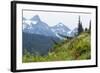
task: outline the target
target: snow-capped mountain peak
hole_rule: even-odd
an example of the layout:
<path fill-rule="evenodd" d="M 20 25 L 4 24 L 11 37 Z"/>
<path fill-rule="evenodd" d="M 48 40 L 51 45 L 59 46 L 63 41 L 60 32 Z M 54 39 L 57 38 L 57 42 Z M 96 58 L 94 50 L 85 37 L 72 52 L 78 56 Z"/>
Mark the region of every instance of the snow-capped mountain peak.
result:
<path fill-rule="evenodd" d="M 62 23 L 61 22 L 56 25 L 52 27 L 51 26 L 52 31 L 56 34 L 57 37 L 61 39 L 61 36 L 59 34 L 66 36 L 68 36 L 70 31 L 71 31 L 69 28 Z"/>
<path fill-rule="evenodd" d="M 31 20 L 31 24 L 36 25 L 34 24 L 39 24 L 37 23 L 41 21 L 39 16 L 37 15 L 36 15 L 34 16 L 29 20 Z"/>
<path fill-rule="evenodd" d="M 60 22 L 60 23 L 57 24 L 58 28 L 60 26 L 64 26 L 64 24 Z"/>
<path fill-rule="evenodd" d="M 53 32 L 54 31 L 56 33 L 64 34 L 68 34 L 66 33 L 70 31 L 70 29 L 62 23 L 61 22 L 51 28 Z"/>
<path fill-rule="evenodd" d="M 37 15 L 33 16 L 30 20 L 35 21 L 40 21 L 40 17 Z"/>
<path fill-rule="evenodd" d="M 48 24 L 42 21 L 41 20 L 39 16 L 37 15 L 36 15 L 31 18 L 31 22 L 29 26 L 25 28 L 27 29 L 23 30 L 23 32 L 25 32 L 33 34 L 37 34 L 47 36 L 51 36 L 56 37 L 55 33 L 54 33 L 48 25 Z M 24 24 L 23 23 L 23 25 L 24 25 Z"/>

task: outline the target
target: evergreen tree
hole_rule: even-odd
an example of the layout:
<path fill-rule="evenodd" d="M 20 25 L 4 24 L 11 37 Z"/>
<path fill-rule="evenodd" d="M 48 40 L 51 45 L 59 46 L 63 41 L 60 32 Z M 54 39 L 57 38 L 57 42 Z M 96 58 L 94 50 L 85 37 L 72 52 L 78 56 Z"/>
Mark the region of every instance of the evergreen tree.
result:
<path fill-rule="evenodd" d="M 89 32 L 91 32 L 91 21 L 90 19 L 89 28 Z"/>
<path fill-rule="evenodd" d="M 89 31 L 88 30 L 88 28 L 85 28 L 85 32 Z"/>
<path fill-rule="evenodd" d="M 78 28 L 78 33 L 79 35 L 82 31 L 83 32 L 82 22 L 80 20 L 80 15 L 79 17 Z"/>

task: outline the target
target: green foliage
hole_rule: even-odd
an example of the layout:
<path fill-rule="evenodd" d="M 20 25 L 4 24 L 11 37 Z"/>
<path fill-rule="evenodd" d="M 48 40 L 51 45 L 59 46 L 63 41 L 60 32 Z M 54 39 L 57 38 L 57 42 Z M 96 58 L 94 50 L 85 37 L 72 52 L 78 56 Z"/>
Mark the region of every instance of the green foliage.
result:
<path fill-rule="evenodd" d="M 91 41 L 90 36 L 90 34 L 86 32 L 81 33 L 79 36 L 72 38 L 74 39 L 66 40 L 65 40 L 54 45 L 52 51 L 49 52 L 48 55 L 44 56 L 38 56 L 40 55 L 34 56 L 28 52 L 24 52 L 26 53 L 23 55 L 23 62 L 25 63 L 28 62 L 26 63 L 31 62 L 43 62 L 47 61 L 45 62 L 50 61 L 60 61 L 64 60 L 62 61 L 67 60 L 84 60 L 92 58 L 91 57 L 91 46 L 90 41 L 91 43 L 90 39 Z"/>

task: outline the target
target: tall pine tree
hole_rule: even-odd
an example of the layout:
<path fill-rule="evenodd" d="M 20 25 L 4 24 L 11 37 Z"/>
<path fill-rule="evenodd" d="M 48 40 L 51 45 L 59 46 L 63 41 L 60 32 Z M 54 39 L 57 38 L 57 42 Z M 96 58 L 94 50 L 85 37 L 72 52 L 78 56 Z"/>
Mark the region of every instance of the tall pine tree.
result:
<path fill-rule="evenodd" d="M 82 22 L 80 20 L 80 15 L 79 17 L 78 28 L 78 35 L 82 32 L 83 32 Z"/>
<path fill-rule="evenodd" d="M 90 19 L 89 27 L 89 31 L 91 34 L 91 21 Z"/>

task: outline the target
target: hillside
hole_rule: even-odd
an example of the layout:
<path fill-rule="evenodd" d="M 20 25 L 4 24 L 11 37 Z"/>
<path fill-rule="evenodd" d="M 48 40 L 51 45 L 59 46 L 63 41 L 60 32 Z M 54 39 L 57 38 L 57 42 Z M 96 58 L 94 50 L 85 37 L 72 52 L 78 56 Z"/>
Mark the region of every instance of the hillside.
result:
<path fill-rule="evenodd" d="M 22 43 L 23 47 L 23 56 L 25 53 L 26 55 L 25 50 L 29 52 L 30 54 L 35 55 L 47 55 L 49 51 L 50 47 L 51 49 L 53 45 L 54 44 L 52 40 L 52 39 L 56 41 L 60 40 L 59 39 L 55 37 L 51 37 L 47 36 L 49 37 L 37 34 L 32 34 L 24 32 L 23 33 L 23 45 Z M 41 38 L 42 38 L 42 39 L 41 40 Z"/>
<path fill-rule="evenodd" d="M 91 47 L 90 42 L 91 42 L 90 38 L 90 34 L 86 32 L 81 33 L 79 36 L 77 36 L 71 39 L 68 39 L 54 45 L 52 49 L 48 54 L 49 55 L 43 56 L 35 56 L 31 55 L 29 52 L 25 52 L 27 53 L 23 56 L 23 62 L 39 62 L 50 61 L 54 61 L 69 60 L 84 60 L 92 58 L 91 57 Z"/>
<path fill-rule="evenodd" d="M 58 56 L 61 58 L 59 59 L 72 60 L 76 60 L 89 59 L 91 58 L 90 53 L 91 50 L 89 49 L 91 48 L 90 45 L 90 35 L 87 33 L 82 33 L 82 34 L 70 40 L 67 40 L 62 43 L 58 45 L 55 45 L 55 49 L 53 50 L 57 57 Z M 60 45 L 62 46 L 59 46 Z"/>

